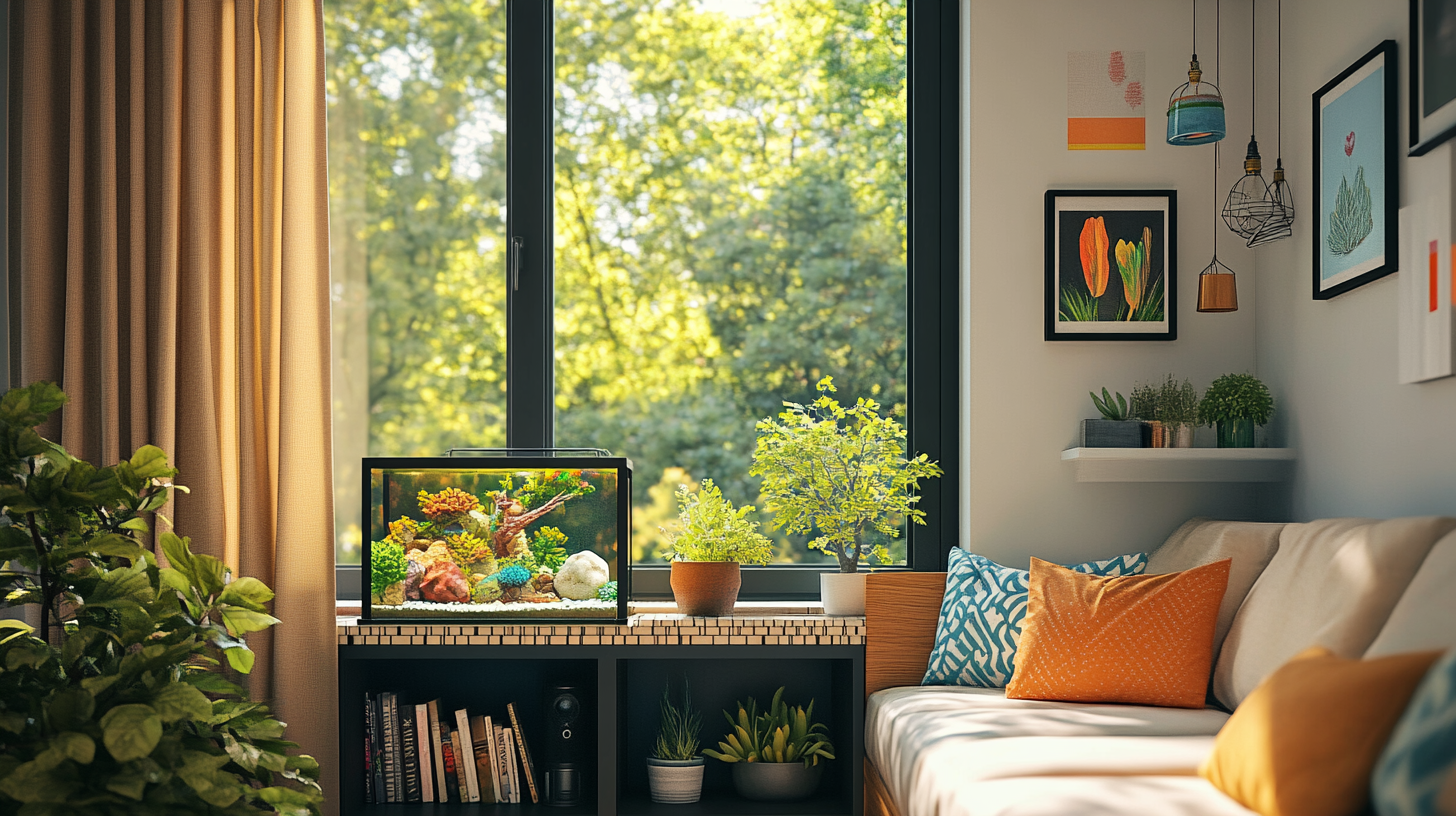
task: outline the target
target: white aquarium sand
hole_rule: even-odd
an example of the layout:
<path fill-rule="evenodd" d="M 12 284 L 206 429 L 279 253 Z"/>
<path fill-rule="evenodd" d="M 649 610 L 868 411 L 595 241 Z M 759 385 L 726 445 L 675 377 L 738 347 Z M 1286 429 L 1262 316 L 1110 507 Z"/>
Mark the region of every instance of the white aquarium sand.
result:
<path fill-rule="evenodd" d="M 409 601 L 397 606 L 371 605 L 371 619 L 393 617 L 459 619 L 463 624 L 471 619 L 501 618 L 522 619 L 535 619 L 545 624 L 556 618 L 588 617 L 593 618 L 612 618 L 616 616 L 617 605 L 615 601 L 565 599 L 546 603 L 513 602 L 463 603 L 446 604 L 424 601 Z"/>

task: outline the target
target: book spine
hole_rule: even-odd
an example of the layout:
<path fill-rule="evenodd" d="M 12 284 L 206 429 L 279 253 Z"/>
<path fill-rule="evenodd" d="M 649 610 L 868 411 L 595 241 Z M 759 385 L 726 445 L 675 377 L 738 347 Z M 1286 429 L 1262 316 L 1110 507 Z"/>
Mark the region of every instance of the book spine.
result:
<path fill-rule="evenodd" d="M 491 769 L 489 755 L 488 741 L 485 737 L 486 731 L 485 723 L 487 719 L 479 714 L 470 718 L 470 728 L 473 748 L 477 779 L 482 802 L 487 804 L 496 802 L 494 789 L 491 780 Z"/>
<path fill-rule="evenodd" d="M 457 788 L 461 803 L 470 801 L 469 796 L 466 768 L 468 764 L 465 760 L 460 732 L 452 731 L 452 746 L 456 760 Z"/>
<path fill-rule="evenodd" d="M 438 700 L 427 703 L 431 733 L 437 802 L 444 803 L 448 801 L 443 751 L 442 726 L 438 717 Z"/>
<path fill-rule="evenodd" d="M 400 801 L 395 774 L 396 719 L 394 715 L 392 694 L 388 692 L 381 693 L 384 747 L 384 779 L 385 801 L 389 803 L 395 803 Z"/>
<path fill-rule="evenodd" d="M 432 756 L 432 741 L 430 733 L 428 708 L 426 704 L 415 705 L 415 717 L 417 733 L 417 753 L 419 760 L 419 772 L 421 795 L 421 802 L 433 802 L 435 793 Z"/>
<path fill-rule="evenodd" d="M 521 788 L 519 779 L 517 758 L 513 749 L 513 729 L 507 728 L 504 732 L 504 739 L 509 760 L 509 771 L 511 783 L 512 797 L 511 802 L 517 804 L 521 803 Z"/>
<path fill-rule="evenodd" d="M 403 758 L 403 738 L 401 726 L 401 712 L 397 693 L 390 692 L 390 714 L 394 737 L 392 745 L 393 758 L 394 785 L 396 797 L 393 801 L 401 803 L 406 801 L 405 796 Z"/>
<path fill-rule="evenodd" d="M 441 734 L 445 761 L 444 759 L 445 776 L 447 781 L 445 801 L 458 801 L 458 773 L 454 745 L 448 727 L 442 725 Z"/>
<path fill-rule="evenodd" d="M 521 728 L 513 702 L 507 704 L 507 709 L 514 733 L 520 760 L 520 776 L 523 776 L 533 804 L 539 802 L 538 793 L 534 778 L 534 769 L 525 739 L 524 733 Z"/>
<path fill-rule="evenodd" d="M 475 767 L 474 758 L 475 754 L 470 732 L 469 715 L 467 709 L 460 709 L 456 711 L 457 734 L 459 735 L 463 775 L 466 785 L 469 802 L 479 802 L 481 798 Z"/>
<path fill-rule="evenodd" d="M 371 731 L 372 735 L 374 802 L 383 803 L 387 802 L 384 780 L 384 756 L 382 708 L 383 704 L 382 695 L 376 694 L 373 698 L 371 706 Z"/>
<path fill-rule="evenodd" d="M 404 798 L 406 802 L 421 802 L 422 798 L 419 772 L 418 737 L 416 721 L 413 706 L 403 705 L 400 716 L 402 747 L 402 764 L 404 780 Z"/>
<path fill-rule="evenodd" d="M 504 729 L 500 726 L 495 726 L 493 730 L 493 744 L 495 748 L 496 772 L 500 787 L 500 794 L 499 801 L 503 803 L 510 803 L 512 799 L 509 771 L 508 746 L 504 738 Z"/>
<path fill-rule="evenodd" d="M 373 700 L 367 692 L 365 698 L 366 705 L 365 710 L 363 747 L 364 745 L 364 778 L 365 794 L 364 801 L 368 803 L 375 803 L 374 777 L 373 772 L 374 768 L 373 711 Z"/>

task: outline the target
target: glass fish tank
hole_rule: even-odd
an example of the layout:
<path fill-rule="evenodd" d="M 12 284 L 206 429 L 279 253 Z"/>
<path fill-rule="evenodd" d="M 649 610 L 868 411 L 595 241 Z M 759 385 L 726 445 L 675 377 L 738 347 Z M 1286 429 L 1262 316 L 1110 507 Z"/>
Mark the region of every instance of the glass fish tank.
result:
<path fill-rule="evenodd" d="M 631 528 L 631 462 L 623 457 L 540 457 L 502 456 L 364 458 L 363 618 L 371 620 L 468 621 L 626 620 L 628 535 Z"/>

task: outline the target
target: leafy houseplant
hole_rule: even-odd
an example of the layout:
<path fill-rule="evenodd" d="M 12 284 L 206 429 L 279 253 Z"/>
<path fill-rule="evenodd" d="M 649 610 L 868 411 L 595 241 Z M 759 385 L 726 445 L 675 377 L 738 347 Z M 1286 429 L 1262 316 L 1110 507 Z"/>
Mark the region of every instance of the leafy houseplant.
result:
<path fill-rule="evenodd" d="M 750 473 L 760 477 L 768 508 L 775 513 L 774 525 L 790 533 L 817 533 L 808 546 L 836 556 L 841 574 L 856 574 L 860 560 L 873 556 L 882 563 L 890 558 L 885 545 L 869 541 L 871 531 L 891 539 L 899 536 L 898 521 L 924 524 L 924 513 L 916 507 L 920 498 L 914 494 L 921 480 L 940 476 L 943 470 L 923 454 L 909 459 L 905 453 L 906 430 L 894 419 L 880 416 L 878 402 L 861 398 L 848 409 L 826 394 L 835 390 L 830 376 L 816 383 L 820 396 L 808 407 L 789 402 L 777 418 L 757 422 L 757 441 Z M 821 589 L 828 614 L 861 614 L 863 610 L 863 581 L 825 581 L 821 575 Z"/>
<path fill-rule="evenodd" d="M 1190 380 L 1185 379 L 1180 382 L 1170 373 L 1158 390 L 1156 417 L 1163 425 L 1168 438 L 1167 447 L 1192 447 L 1193 428 L 1199 423 L 1198 394 Z"/>
<path fill-rule="evenodd" d="M 773 555 L 770 539 L 758 532 L 759 523 L 747 518 L 756 509 L 750 505 L 735 509 L 711 479 L 705 479 L 696 493 L 686 485 L 679 486 L 676 496 L 680 511 L 677 531 L 664 530 L 672 549 L 669 556 L 672 562 L 670 581 L 678 608 L 686 615 L 717 616 L 731 614 L 741 585 L 740 563 L 767 564 Z"/>
<path fill-rule="evenodd" d="M 1131 408 L 1126 398 L 1120 393 L 1112 394 L 1103 386 L 1100 398 L 1096 392 L 1089 392 L 1095 408 L 1101 415 L 1102 419 L 1086 419 L 1082 420 L 1080 447 L 1097 447 L 1134 448 L 1142 446 L 1142 424 L 1131 420 Z"/>
<path fill-rule="evenodd" d="M 735 787 L 744 798 L 771 801 L 783 801 L 803 798 L 813 793 L 823 768 L 822 761 L 835 759 L 824 724 L 813 722 L 813 700 L 807 708 L 789 706 L 781 700 L 784 690 L 781 686 L 776 692 L 767 711 L 759 714 L 754 698 L 738 705 L 737 716 L 725 711 L 731 730 L 719 744 L 719 750 L 704 749 L 703 754 L 732 764 Z"/>
<path fill-rule="evenodd" d="M 1218 426 L 1218 447 L 1254 447 L 1254 425 L 1265 425 L 1274 413 L 1274 402 L 1266 386 L 1257 378 L 1248 374 L 1227 374 L 1216 379 L 1205 393 L 1198 407 L 1200 419 L 1203 423 Z"/>
<path fill-rule="evenodd" d="M 675 706 L 670 699 L 670 687 L 665 684 L 660 705 L 661 716 L 658 734 L 652 756 L 648 758 L 648 774 L 651 797 L 654 802 L 673 803 L 689 803 L 699 801 L 706 761 L 699 753 L 700 714 L 692 708 L 689 688 L 685 678 L 681 707 Z"/>
<path fill-rule="evenodd" d="M 248 673 L 254 662 L 243 636 L 276 624 L 264 607 L 274 593 L 250 576 L 231 579 L 221 560 L 192 552 L 187 539 L 168 532 L 160 536 L 166 567 L 142 543 L 150 528 L 145 518 L 167 502 L 175 472 L 160 449 L 146 445 L 115 466 L 99 468 L 75 458 L 33 430 L 67 400 L 53 383 L 39 383 L 6 393 L 0 403 L 0 561 L 19 566 L 0 573 L 9 606 L 38 606 L 39 630 L 14 620 L 0 621 L 0 810 L 25 814 L 245 814 L 266 811 L 295 816 L 320 813 L 319 766 L 310 756 L 289 756 L 282 723 L 216 671 L 222 658 L 235 672 Z"/>

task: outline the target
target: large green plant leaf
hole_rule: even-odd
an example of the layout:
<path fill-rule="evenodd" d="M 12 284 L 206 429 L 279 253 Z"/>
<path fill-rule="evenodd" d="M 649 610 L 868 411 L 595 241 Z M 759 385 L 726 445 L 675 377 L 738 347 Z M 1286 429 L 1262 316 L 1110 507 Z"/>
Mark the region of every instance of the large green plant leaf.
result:
<path fill-rule="evenodd" d="M 103 742 L 108 751 L 116 761 L 123 762 L 148 756 L 157 745 L 162 735 L 162 723 L 155 709 L 148 705 L 140 704 L 127 704 L 113 708 L 102 717 L 100 723 L 103 730 Z"/>
<path fill-rule="evenodd" d="M 212 716 L 212 703 L 195 687 L 183 682 L 175 682 L 164 685 L 150 701 L 162 722 L 166 723 L 181 720 L 191 720 L 206 721 Z"/>

